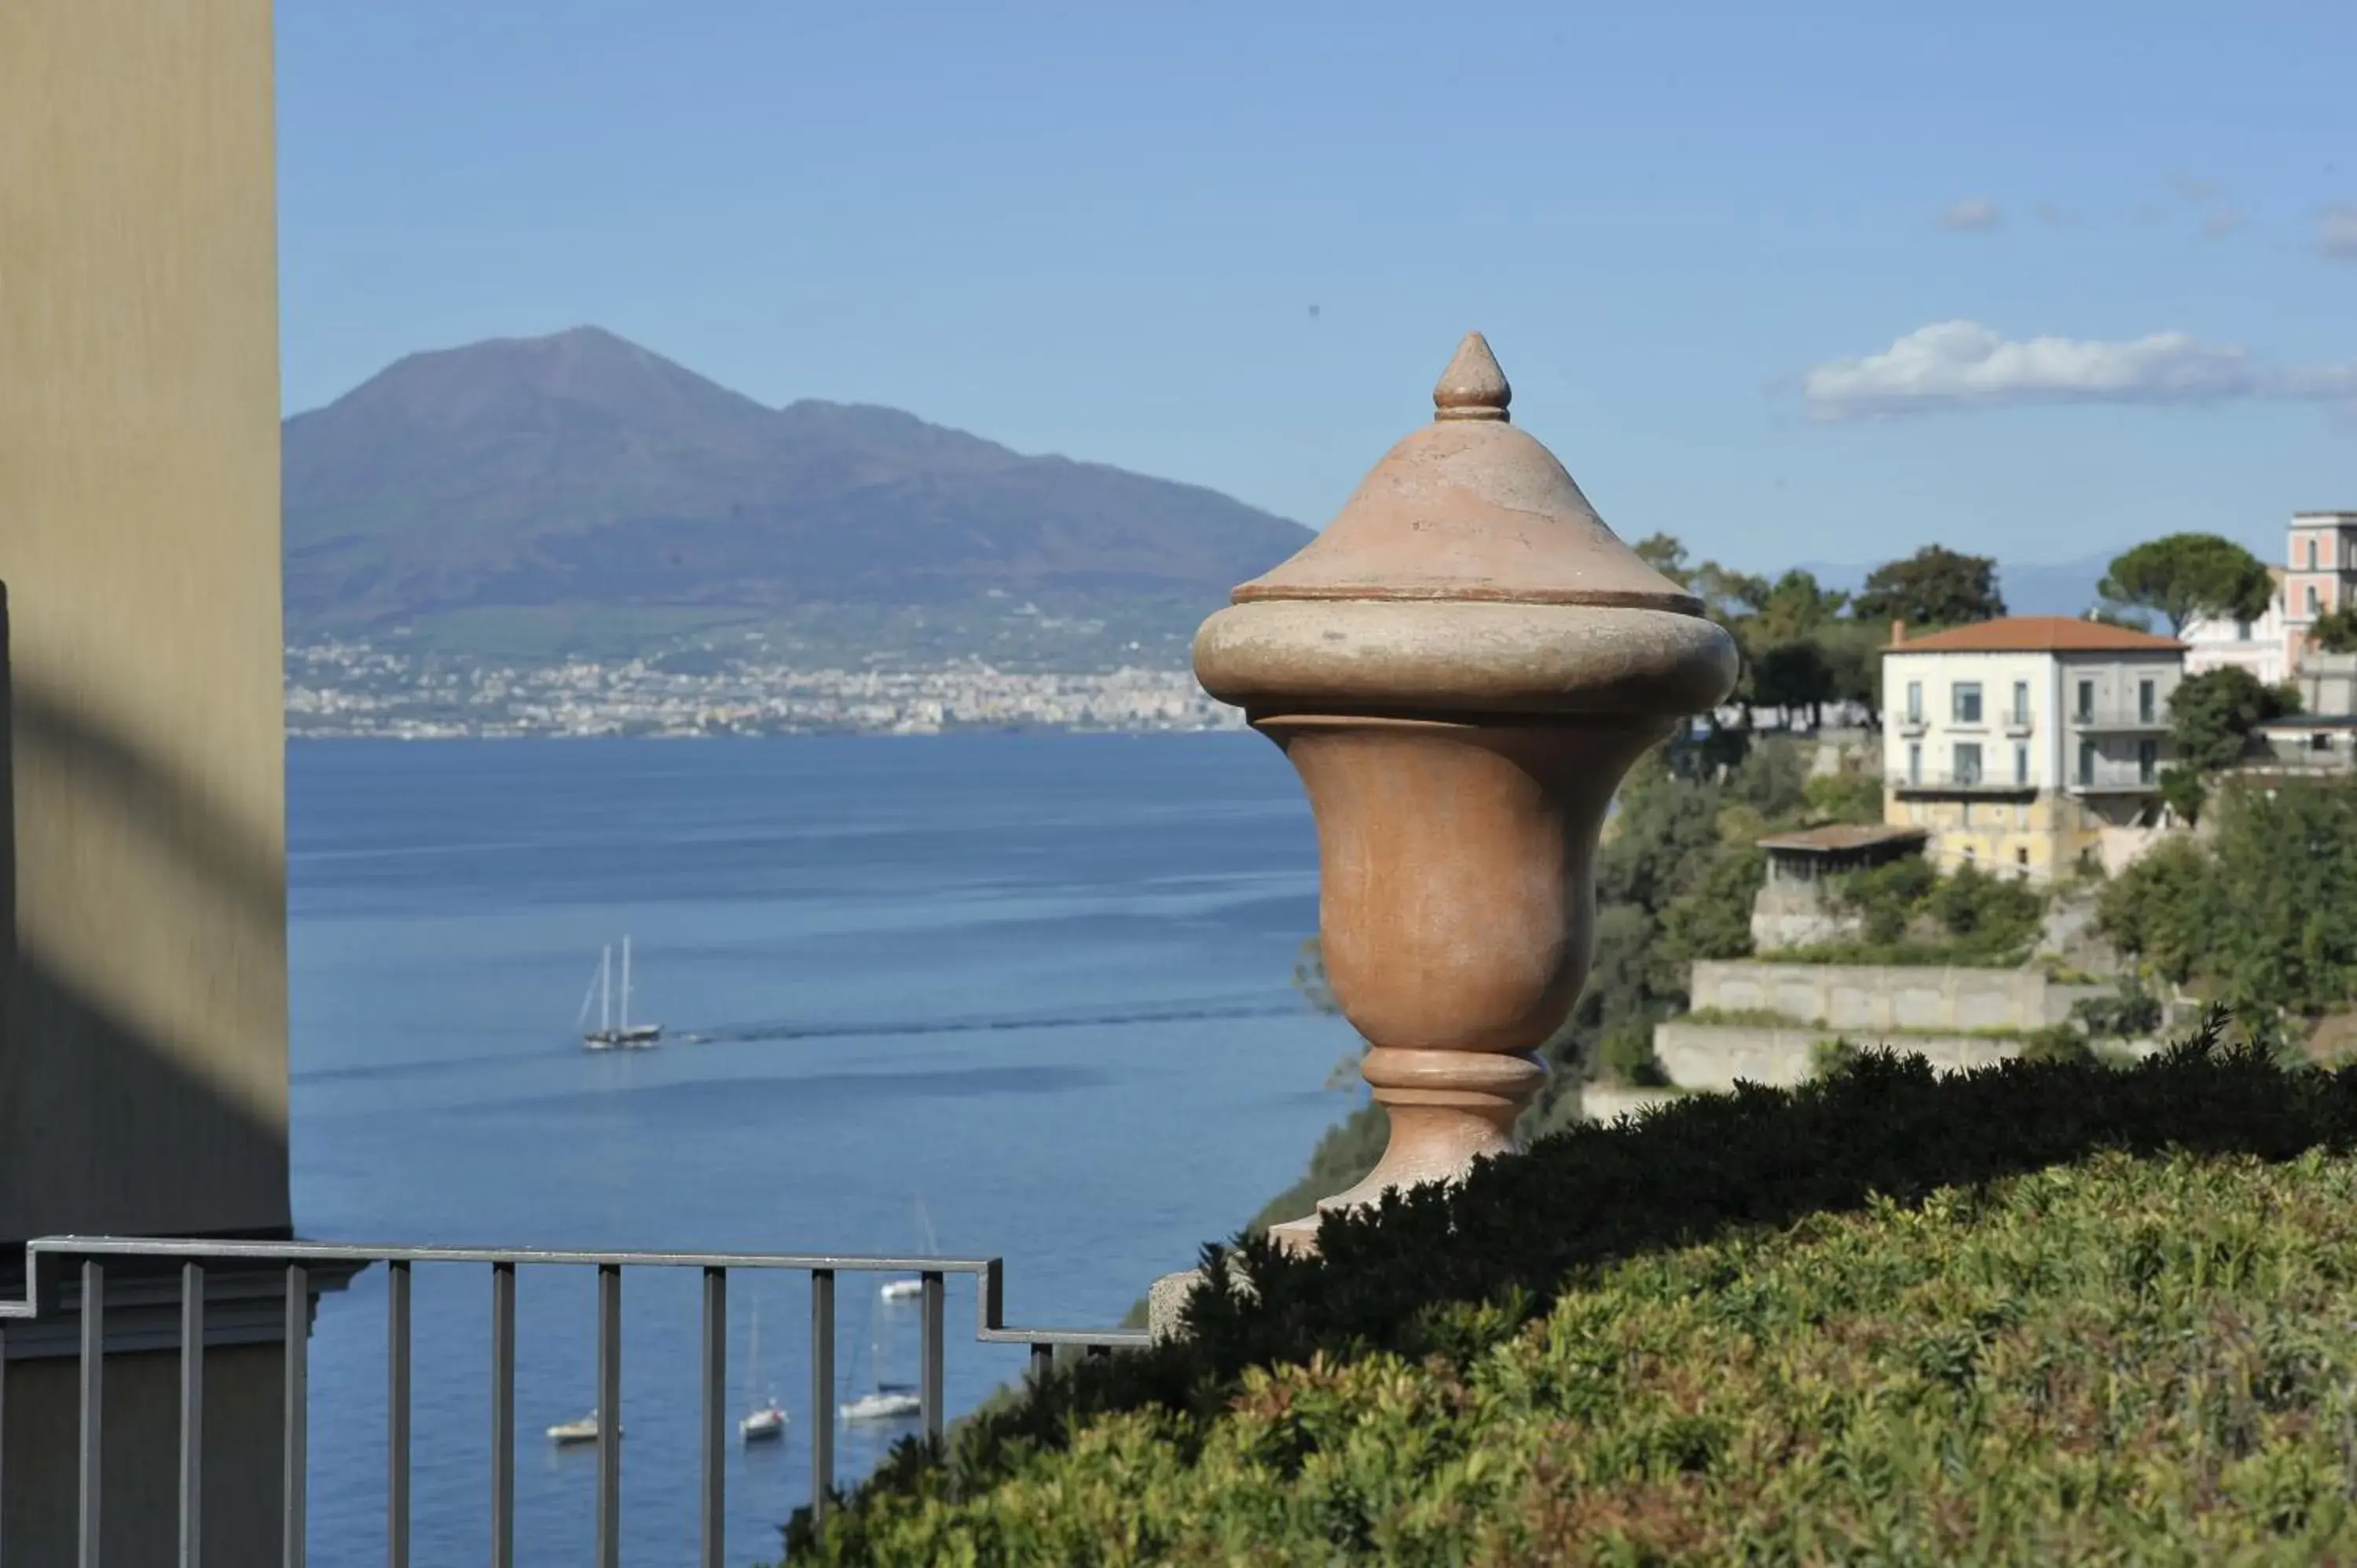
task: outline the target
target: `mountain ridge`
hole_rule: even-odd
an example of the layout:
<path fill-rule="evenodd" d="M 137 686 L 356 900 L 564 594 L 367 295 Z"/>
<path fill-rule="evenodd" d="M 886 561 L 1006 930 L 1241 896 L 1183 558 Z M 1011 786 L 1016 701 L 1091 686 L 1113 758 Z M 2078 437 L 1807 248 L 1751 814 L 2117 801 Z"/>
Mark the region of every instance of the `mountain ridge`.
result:
<path fill-rule="evenodd" d="M 334 402 L 283 423 L 289 629 L 369 633 L 429 618 L 607 606 L 775 615 L 810 605 L 921 606 L 1002 595 L 1215 601 L 1308 541 L 1309 530 L 1206 489 L 1060 456 L 1025 454 L 894 408 L 804 398 L 774 409 L 604 329 L 587 326 L 544 337 L 500 338 L 405 356 Z"/>

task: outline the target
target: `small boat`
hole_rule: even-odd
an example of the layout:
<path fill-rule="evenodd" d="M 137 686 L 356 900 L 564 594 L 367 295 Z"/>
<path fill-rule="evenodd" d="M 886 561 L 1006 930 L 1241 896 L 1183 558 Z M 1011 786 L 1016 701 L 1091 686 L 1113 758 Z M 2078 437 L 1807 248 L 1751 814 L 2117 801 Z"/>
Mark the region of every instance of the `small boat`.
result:
<path fill-rule="evenodd" d="M 756 1407 L 739 1421 L 740 1439 L 747 1444 L 781 1440 L 789 1418 L 772 1392 L 765 1402 Z M 758 1375 L 759 1360 L 759 1307 L 756 1304 L 751 1319 L 751 1340 L 748 1359 L 748 1370 Z"/>
<path fill-rule="evenodd" d="M 609 943 L 602 951 L 600 963 L 585 997 L 577 1025 L 584 1026 L 582 1036 L 586 1047 L 591 1050 L 634 1049 L 650 1047 L 662 1038 L 662 1026 L 652 1023 L 630 1024 L 629 1015 L 631 989 L 631 938 L 622 938 L 619 1014 L 614 1007 L 613 949 Z M 591 1001 L 597 1003 L 598 1025 L 594 1030 L 585 1027 Z"/>
<path fill-rule="evenodd" d="M 554 1424 L 547 1429 L 547 1436 L 552 1443 L 561 1447 L 597 1443 L 600 1435 L 599 1413 L 594 1411 L 585 1416 L 571 1422 Z M 616 1434 L 619 1438 L 622 1434 L 619 1427 Z"/>
<path fill-rule="evenodd" d="M 899 1421 L 920 1415 L 923 1406 L 918 1389 L 912 1384 L 885 1380 L 880 1374 L 887 1362 L 885 1341 L 887 1324 L 871 1305 L 869 1315 L 873 1331 L 868 1351 L 870 1370 L 877 1379 L 871 1391 L 838 1405 L 841 1419 L 849 1423 Z"/>
<path fill-rule="evenodd" d="M 901 1278 L 888 1281 L 880 1287 L 878 1294 L 882 1301 L 891 1303 L 920 1299 L 922 1294 L 922 1280 L 918 1278 Z M 915 1205 L 921 1235 L 924 1255 L 931 1256 L 939 1252 L 938 1243 L 922 1202 L 920 1198 Z"/>
<path fill-rule="evenodd" d="M 922 1408 L 920 1398 L 913 1386 L 880 1381 L 875 1391 L 839 1406 L 841 1418 L 851 1423 L 902 1420 L 920 1415 Z"/>

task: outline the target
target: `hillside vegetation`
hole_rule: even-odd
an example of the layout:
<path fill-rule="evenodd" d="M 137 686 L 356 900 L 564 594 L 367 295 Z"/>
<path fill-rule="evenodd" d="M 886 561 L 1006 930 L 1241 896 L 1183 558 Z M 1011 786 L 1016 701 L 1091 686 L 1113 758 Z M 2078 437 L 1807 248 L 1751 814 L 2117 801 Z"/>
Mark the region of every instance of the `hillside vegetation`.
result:
<path fill-rule="evenodd" d="M 1322 1259 L 1290 1259 L 1249 1238 L 1237 1252 L 1255 1289 L 1199 1292 L 1189 1341 L 1079 1366 L 963 1427 L 939 1464 L 909 1444 L 819 1530 L 802 1515 L 789 1534 L 795 1562 L 901 1563 L 2209 1563 L 2338 1561 L 2357 1542 L 2357 1078 L 2277 1068 L 2263 1050 L 2221 1047 L 2212 1030 L 2133 1069 L 2023 1061 L 1940 1079 L 1922 1062 L 1872 1053 L 1817 1084 L 1683 1101 L 1633 1122 L 1570 1128 L 1449 1189 L 1426 1190 L 1325 1225 Z"/>

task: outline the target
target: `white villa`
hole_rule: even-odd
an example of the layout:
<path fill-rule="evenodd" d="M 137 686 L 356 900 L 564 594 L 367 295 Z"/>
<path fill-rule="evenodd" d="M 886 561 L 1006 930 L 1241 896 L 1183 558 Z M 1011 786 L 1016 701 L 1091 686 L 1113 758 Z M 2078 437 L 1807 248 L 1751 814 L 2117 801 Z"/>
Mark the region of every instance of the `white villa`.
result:
<path fill-rule="evenodd" d="M 2002 618 L 1910 639 L 1900 624 L 1883 655 L 1885 822 L 1930 831 L 1932 857 L 1945 871 L 1964 865 L 2042 880 L 2066 873 L 2085 854 L 2115 867 L 2135 857 L 2163 821 L 2158 778 L 2170 759 L 2169 698 L 2186 671 L 2186 643 L 2087 619 L 2024 617 Z"/>

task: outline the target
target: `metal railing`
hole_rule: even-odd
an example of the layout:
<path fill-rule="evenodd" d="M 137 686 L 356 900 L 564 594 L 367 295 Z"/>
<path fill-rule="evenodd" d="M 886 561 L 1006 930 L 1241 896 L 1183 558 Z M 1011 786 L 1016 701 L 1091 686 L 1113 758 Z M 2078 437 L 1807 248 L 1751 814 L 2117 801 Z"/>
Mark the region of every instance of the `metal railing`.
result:
<path fill-rule="evenodd" d="M 106 1288 L 110 1262 L 179 1262 L 178 1565 L 199 1568 L 201 1539 L 206 1275 L 208 1265 L 276 1266 L 284 1271 L 283 1559 L 284 1568 L 302 1568 L 307 1555 L 307 1367 L 313 1265 L 347 1274 L 381 1262 L 387 1267 L 388 1568 L 408 1568 L 411 1518 L 411 1282 L 414 1264 L 488 1266 L 491 1333 L 490 1484 L 492 1568 L 514 1568 L 516 1278 L 519 1266 L 586 1266 L 597 1269 L 596 1564 L 619 1568 L 620 1553 L 621 1286 L 625 1268 L 697 1269 L 703 1273 L 698 1563 L 718 1568 L 724 1554 L 727 1287 L 731 1271 L 801 1271 L 811 1280 L 812 1507 L 823 1515 L 834 1482 L 835 1283 L 838 1273 L 918 1274 L 921 1292 L 920 1423 L 929 1443 L 944 1435 L 946 1276 L 967 1273 L 977 1279 L 977 1343 L 1028 1345 L 1035 1378 L 1051 1365 L 1057 1347 L 1079 1347 L 1095 1356 L 1149 1343 L 1145 1330 L 1026 1328 L 1004 1325 L 1001 1259 L 811 1254 L 583 1251 L 261 1241 L 242 1242 L 62 1236 L 27 1243 L 24 1300 L 0 1302 L 0 1337 L 10 1322 L 69 1315 L 56 1264 L 79 1263 L 78 1568 L 101 1568 Z M 5 1412 L 6 1357 L 0 1348 L 0 1412 Z"/>
<path fill-rule="evenodd" d="M 2102 732 L 2123 731 L 2165 731 L 2172 727 L 2167 706 L 2164 702 L 2148 710 L 2134 705 L 2085 708 L 2073 707 L 2070 711 L 2070 725 L 2078 729 Z"/>
<path fill-rule="evenodd" d="M 1935 772 L 1926 771 L 1917 774 L 1895 773 L 1887 779 L 1888 787 L 1897 793 L 1922 793 L 2018 796 L 2035 793 L 2038 786 L 2031 782 L 2016 780 L 2010 774 Z"/>

